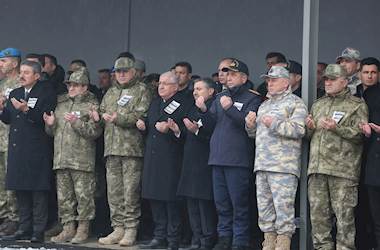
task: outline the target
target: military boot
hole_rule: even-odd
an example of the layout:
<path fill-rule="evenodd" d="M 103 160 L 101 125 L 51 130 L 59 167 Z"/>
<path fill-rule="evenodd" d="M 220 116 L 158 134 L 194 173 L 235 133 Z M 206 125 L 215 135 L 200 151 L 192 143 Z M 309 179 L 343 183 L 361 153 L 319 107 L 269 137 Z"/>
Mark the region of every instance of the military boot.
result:
<path fill-rule="evenodd" d="M 264 233 L 264 240 L 262 244 L 262 250 L 275 250 L 276 244 L 276 242 L 277 234 L 273 232 L 267 232 L 269 233 Z"/>
<path fill-rule="evenodd" d="M 106 245 L 118 244 L 122 239 L 124 235 L 124 228 L 122 227 L 115 227 L 113 232 L 112 233 L 105 237 L 99 238 L 98 242 L 101 244 Z"/>
<path fill-rule="evenodd" d="M 89 229 L 89 221 L 85 220 L 81 220 L 83 221 L 79 221 L 77 231 L 74 237 L 71 241 L 72 244 L 79 244 L 83 243 L 88 239 Z"/>
<path fill-rule="evenodd" d="M 56 236 L 52 237 L 51 240 L 52 242 L 59 243 L 69 242 L 75 235 L 76 233 L 75 227 L 75 223 L 76 222 L 72 221 L 67 223 L 63 226 L 63 231 Z"/>
<path fill-rule="evenodd" d="M 291 242 L 291 237 L 290 237 L 286 235 L 278 235 L 277 237 L 275 250 L 290 250 Z"/>
<path fill-rule="evenodd" d="M 127 228 L 125 231 L 123 238 L 119 241 L 119 245 L 122 246 L 130 246 L 134 245 L 136 241 L 137 231 L 135 228 Z"/>

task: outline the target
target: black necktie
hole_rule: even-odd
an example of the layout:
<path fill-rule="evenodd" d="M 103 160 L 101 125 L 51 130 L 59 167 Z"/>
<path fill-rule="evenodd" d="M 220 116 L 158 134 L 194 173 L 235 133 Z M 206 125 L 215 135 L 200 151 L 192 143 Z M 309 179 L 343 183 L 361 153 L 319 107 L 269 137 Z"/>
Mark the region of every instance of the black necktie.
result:
<path fill-rule="evenodd" d="M 25 91 L 24 96 L 24 100 L 26 101 L 28 99 L 29 93 L 28 91 Z"/>

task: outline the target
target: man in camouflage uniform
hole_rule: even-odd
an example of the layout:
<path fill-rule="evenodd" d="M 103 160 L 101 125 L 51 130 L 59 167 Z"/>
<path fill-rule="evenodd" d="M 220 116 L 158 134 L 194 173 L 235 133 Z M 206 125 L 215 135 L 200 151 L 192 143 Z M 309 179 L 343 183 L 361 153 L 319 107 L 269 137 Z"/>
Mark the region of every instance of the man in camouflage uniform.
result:
<path fill-rule="evenodd" d="M 344 67 L 347 73 L 348 81 L 348 88 L 349 88 L 352 95 L 355 95 L 357 91 L 357 86 L 361 84 L 361 81 L 358 74 L 360 67 L 360 52 L 357 50 L 353 48 L 348 47 L 342 51 L 342 54 L 336 58 L 336 63 Z"/>
<path fill-rule="evenodd" d="M 294 205 L 298 182 L 300 174 L 301 140 L 305 133 L 305 119 L 308 112 L 307 108 L 301 99 L 292 92 L 288 70 L 281 66 L 272 66 L 267 75 L 263 75 L 267 82 L 268 93 L 267 96 L 269 99 L 262 103 L 258 110 L 257 117 L 255 113 L 251 111 L 246 117 L 246 125 L 247 131 L 250 137 L 256 137 L 256 150 L 255 163 L 257 199 L 259 219 L 259 227 L 264 233 L 263 250 L 290 250 L 291 238 L 295 231 L 294 217 L 295 209 Z"/>
<path fill-rule="evenodd" d="M 88 89 L 89 80 L 87 74 L 83 68 L 71 74 L 68 81 L 68 94 L 62 95 L 58 97 L 56 111 L 50 114 L 44 114 L 44 119 L 46 126 L 46 131 L 49 135 L 54 136 L 54 169 L 56 173 L 57 192 L 59 216 L 63 225 L 63 231 L 58 235 L 50 239 L 57 243 L 70 241 L 77 244 L 82 243 L 88 238 L 89 225 L 89 221 L 95 217 L 95 208 L 94 199 L 95 181 L 94 171 L 95 161 L 95 139 L 102 133 L 101 125 L 93 120 L 90 110 L 96 110 L 100 107 L 96 98 Z M 77 220 L 78 226 L 77 230 L 75 229 Z"/>
<path fill-rule="evenodd" d="M 5 180 L 6 168 L 7 154 L 8 142 L 9 126 L 2 123 L 0 123 L 0 217 L 3 221 L 0 227 L 0 236 L 12 234 L 17 230 L 17 223 L 18 219 L 17 212 L 16 200 L 14 192 L 5 190 Z M 1 98 L 8 98 L 10 92 L 14 89 L 20 87 L 18 79 L 21 56 L 20 52 L 14 48 L 7 48 L 0 52 L 0 71 L 6 76 L 0 83 L 0 94 Z"/>
<path fill-rule="evenodd" d="M 329 64 L 324 73 L 326 95 L 315 102 L 312 107 L 310 115 L 305 119 L 308 130 L 308 135 L 311 136 L 309 165 L 308 170 L 309 180 L 308 185 L 313 244 L 315 249 L 332 250 L 355 249 L 355 222 L 354 209 L 357 205 L 358 191 L 363 138 L 359 125 L 368 121 L 368 109 L 364 101 L 351 95 L 350 91 L 347 87 L 348 77 L 346 70 L 342 66 L 335 64 Z M 333 214 L 337 221 L 336 248 L 331 235 Z"/>
<path fill-rule="evenodd" d="M 135 126 L 137 120 L 145 116 L 149 107 L 150 101 L 150 93 L 145 84 L 136 79 L 134 63 L 130 58 L 122 57 L 117 59 L 114 66 L 116 73 L 116 78 L 117 82 L 108 90 L 102 101 L 100 108 L 101 122 L 105 125 L 104 137 L 105 147 L 104 156 L 107 157 L 106 168 L 108 196 L 111 218 L 111 225 L 114 231 L 106 237 L 100 238 L 98 243 L 106 245 L 119 243 L 122 246 L 129 246 L 134 244 L 136 240 L 137 230 L 140 214 L 140 189 L 141 175 L 143 164 L 143 154 L 144 144 L 142 135 Z"/>

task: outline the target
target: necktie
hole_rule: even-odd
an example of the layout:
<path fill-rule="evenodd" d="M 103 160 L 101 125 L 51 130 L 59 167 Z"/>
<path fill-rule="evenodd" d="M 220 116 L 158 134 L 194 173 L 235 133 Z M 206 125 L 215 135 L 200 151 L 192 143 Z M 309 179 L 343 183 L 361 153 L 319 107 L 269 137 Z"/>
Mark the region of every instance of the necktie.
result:
<path fill-rule="evenodd" d="M 29 93 L 28 91 L 25 91 L 24 96 L 24 100 L 26 101 L 28 99 Z"/>

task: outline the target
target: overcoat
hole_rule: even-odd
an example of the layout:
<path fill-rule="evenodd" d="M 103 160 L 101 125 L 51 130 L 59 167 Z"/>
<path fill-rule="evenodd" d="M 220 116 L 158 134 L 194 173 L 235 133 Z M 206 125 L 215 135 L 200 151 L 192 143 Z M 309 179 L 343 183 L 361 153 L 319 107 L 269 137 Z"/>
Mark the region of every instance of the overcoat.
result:
<path fill-rule="evenodd" d="M 160 97 L 154 99 L 150 105 L 147 118 L 145 122 L 147 135 L 146 140 L 146 145 L 144 159 L 144 165 L 142 181 L 142 198 L 164 201 L 172 201 L 177 199 L 176 192 L 181 171 L 183 151 L 183 144 L 180 138 L 177 138 L 171 130 L 166 133 L 159 132 L 155 127 L 156 122 L 167 121 L 169 117 L 174 120 L 179 126 L 182 132 L 184 130 L 183 119 L 188 110 L 188 106 L 184 102 L 182 95 L 177 94 L 165 101 Z"/>
<path fill-rule="evenodd" d="M 10 125 L 7 165 L 6 182 L 6 189 L 10 190 L 27 191 L 41 191 L 50 189 L 52 166 L 52 145 L 45 131 L 45 126 L 43 118 L 43 113 L 53 111 L 56 105 L 56 95 L 52 91 L 45 87 L 43 83 L 37 82 L 30 91 L 26 100 L 30 109 L 25 113 L 14 108 L 10 100 L 14 97 L 18 100 L 25 99 L 25 91 L 24 87 L 19 87 L 11 92 L 5 108 L 1 114 L 0 119 L 5 123 Z"/>

